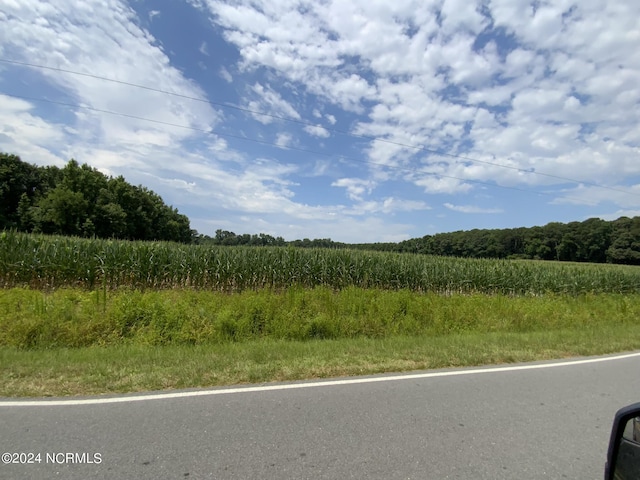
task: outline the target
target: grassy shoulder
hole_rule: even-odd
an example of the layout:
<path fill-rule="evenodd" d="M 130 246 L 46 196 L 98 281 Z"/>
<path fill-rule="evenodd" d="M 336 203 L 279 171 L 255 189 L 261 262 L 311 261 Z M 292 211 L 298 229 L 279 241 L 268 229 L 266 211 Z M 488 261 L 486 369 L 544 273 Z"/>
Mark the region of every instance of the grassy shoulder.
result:
<path fill-rule="evenodd" d="M 264 339 L 224 345 L 164 346 L 134 345 L 43 350 L 20 350 L 10 347 L 0 347 L 0 397 L 42 397 L 134 392 L 335 377 L 440 368 L 497 364 L 604 354 L 640 349 L 640 325 L 624 325 L 599 329 L 543 331 L 524 333 L 457 334 L 433 337 L 421 336 L 397 336 L 381 339 L 364 338 L 331 340 L 297 341 Z"/>
<path fill-rule="evenodd" d="M 0 290 L 0 396 L 43 396 L 78 395 L 213 386 L 449 367 L 503 363 L 600 354 L 640 349 L 640 295 L 599 294 L 514 297 L 502 295 L 445 295 L 353 288 L 335 292 L 323 287 L 312 289 L 293 288 L 280 292 L 264 290 L 230 294 L 181 290 L 95 292 L 73 289 L 59 290 L 49 293 L 25 289 Z"/>

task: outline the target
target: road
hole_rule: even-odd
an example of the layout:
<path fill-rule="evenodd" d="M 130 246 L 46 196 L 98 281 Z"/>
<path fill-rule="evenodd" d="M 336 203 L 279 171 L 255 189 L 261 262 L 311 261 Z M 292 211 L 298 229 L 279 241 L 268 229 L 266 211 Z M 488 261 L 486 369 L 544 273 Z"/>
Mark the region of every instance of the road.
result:
<path fill-rule="evenodd" d="M 82 399 L 61 405 L 55 398 L 20 405 L 13 399 L 0 399 L 0 452 L 40 454 L 40 463 L 0 465 L 0 478 L 15 479 L 274 479 L 601 479 L 613 413 L 620 407 L 640 400 L 640 352 L 633 356 L 578 359 L 570 361 L 420 372 L 395 376 L 362 377 L 312 383 L 274 384 L 244 388 L 184 391 L 173 397 L 146 395 Z"/>

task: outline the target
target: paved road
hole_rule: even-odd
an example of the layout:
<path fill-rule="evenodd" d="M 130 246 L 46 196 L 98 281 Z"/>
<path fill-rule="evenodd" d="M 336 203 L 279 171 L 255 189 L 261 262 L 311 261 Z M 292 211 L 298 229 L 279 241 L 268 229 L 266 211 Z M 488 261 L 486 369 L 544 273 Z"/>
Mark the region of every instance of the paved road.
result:
<path fill-rule="evenodd" d="M 387 376 L 336 382 L 301 388 L 276 385 L 265 391 L 256 388 L 246 391 L 222 389 L 194 396 L 139 401 L 135 396 L 112 398 L 116 403 L 50 405 L 17 406 L 0 398 L 0 452 L 40 453 L 40 463 L 24 465 L 0 465 L 0 479 L 206 479 L 510 479 L 601 479 L 613 413 L 620 407 L 640 400 L 640 356 L 552 367 L 547 364 L 526 364 L 524 369 L 441 370 L 391 379 Z"/>

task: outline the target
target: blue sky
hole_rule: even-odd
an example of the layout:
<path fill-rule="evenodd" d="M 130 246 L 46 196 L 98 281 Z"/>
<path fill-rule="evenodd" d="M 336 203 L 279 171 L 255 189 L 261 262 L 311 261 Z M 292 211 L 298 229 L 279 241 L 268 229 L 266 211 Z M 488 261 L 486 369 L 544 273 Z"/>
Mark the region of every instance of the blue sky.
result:
<path fill-rule="evenodd" d="M 513 0 L 366 1 L 204 0 L 120 1 L 0 0 L 0 150 L 17 154 L 30 163 L 62 165 L 71 158 L 152 189 L 190 218 L 192 227 L 209 236 L 220 228 L 238 233 L 266 233 L 287 238 L 328 238 L 348 242 L 396 241 L 441 232 L 479 228 L 504 228 L 640 214 L 640 3 L 620 0 L 545 1 Z"/>

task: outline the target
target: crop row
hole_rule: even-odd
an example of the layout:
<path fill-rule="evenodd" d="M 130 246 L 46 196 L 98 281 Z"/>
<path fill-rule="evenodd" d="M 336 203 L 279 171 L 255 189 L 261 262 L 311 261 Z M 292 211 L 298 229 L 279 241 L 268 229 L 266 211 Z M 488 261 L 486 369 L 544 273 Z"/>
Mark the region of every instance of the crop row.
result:
<path fill-rule="evenodd" d="M 322 286 L 340 290 L 348 286 L 387 289 L 404 289 L 445 293 L 467 293 L 542 294 L 551 292 L 576 294 L 588 292 L 601 293 L 640 293 L 640 269 L 636 267 L 509 260 L 467 259 L 342 249 L 305 249 L 289 247 L 226 247 L 176 244 L 167 242 L 134 242 L 47 236 L 6 231 L 0 234 L 0 287 L 20 286 L 47 289 L 69 286 L 112 289 L 123 287 L 146 289 L 190 288 L 230 292 L 261 288 L 283 289 L 293 286 L 309 287 Z"/>

